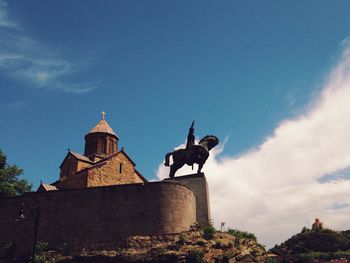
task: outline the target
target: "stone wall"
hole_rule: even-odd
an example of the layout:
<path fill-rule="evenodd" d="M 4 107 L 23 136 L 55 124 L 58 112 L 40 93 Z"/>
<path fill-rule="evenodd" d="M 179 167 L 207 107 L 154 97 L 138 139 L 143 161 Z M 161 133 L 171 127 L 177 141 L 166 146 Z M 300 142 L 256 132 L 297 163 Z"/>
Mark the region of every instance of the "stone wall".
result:
<path fill-rule="evenodd" d="M 76 172 L 78 172 L 82 170 L 91 166 L 91 164 L 89 163 L 78 160 L 77 161 L 77 167 Z"/>
<path fill-rule="evenodd" d="M 70 154 L 68 154 L 64 162 L 60 168 L 61 169 L 60 174 L 60 178 L 65 178 L 70 176 L 76 173 L 78 169 L 77 168 L 78 164 L 78 160 Z"/>
<path fill-rule="evenodd" d="M 88 169 L 87 187 L 102 186 L 122 184 L 143 183 L 143 180 L 137 175 L 135 171 L 134 166 L 130 161 L 124 154 L 122 151 L 106 161 L 97 166 L 92 169 Z M 122 165 L 122 167 L 119 166 Z"/>
<path fill-rule="evenodd" d="M 178 176 L 172 179 L 168 178 L 164 180 L 169 181 L 174 181 L 185 185 L 192 189 L 196 197 L 196 214 L 197 222 L 203 225 L 209 225 L 211 218 L 210 213 L 210 209 L 209 196 L 208 185 L 203 172 L 199 174 L 193 174 L 182 176 Z"/>
<path fill-rule="evenodd" d="M 68 154 L 61 166 L 60 179 L 60 181 L 69 180 L 73 177 L 80 171 L 91 166 L 91 163 L 86 163 L 88 162 L 81 161 L 76 158 L 71 154 Z M 75 181 L 79 180 L 80 179 L 75 179 Z M 86 184 L 85 182 L 85 186 L 86 188 Z"/>
<path fill-rule="evenodd" d="M 36 215 L 36 209 L 40 206 L 40 220 L 38 234 L 38 240 L 46 241 L 53 247 L 65 244 L 73 248 L 91 248 L 95 249 L 102 248 L 114 248 L 125 243 L 128 236 L 141 235 L 153 235 L 175 233 L 188 230 L 196 219 L 196 201 L 193 191 L 184 185 L 174 182 L 156 182 L 152 183 L 110 186 L 73 190 L 67 190 L 26 194 L 22 196 L 0 201 L 0 248 L 11 242 L 15 245 L 15 254 L 21 254 L 30 253 L 34 236 L 34 222 L 27 207 L 23 210 L 27 220 L 14 221 L 24 201 Z"/>
<path fill-rule="evenodd" d="M 62 177 L 60 178 L 59 187 L 65 189 L 77 189 L 86 188 L 87 184 L 88 170 L 83 170 L 81 171 L 68 177 Z"/>

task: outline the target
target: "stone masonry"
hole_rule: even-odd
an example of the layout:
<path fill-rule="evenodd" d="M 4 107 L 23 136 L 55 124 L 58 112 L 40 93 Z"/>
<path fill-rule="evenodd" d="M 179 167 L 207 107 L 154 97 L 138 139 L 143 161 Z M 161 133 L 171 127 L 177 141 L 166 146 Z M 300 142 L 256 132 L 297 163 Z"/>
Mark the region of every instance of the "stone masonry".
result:
<path fill-rule="evenodd" d="M 40 216 L 38 234 L 38 240 L 48 242 L 49 246 L 56 247 L 65 244 L 72 248 L 101 249 L 112 249 L 124 244 L 129 236 L 142 235 L 154 235 L 176 233 L 189 230 L 191 225 L 196 221 L 196 201 L 193 191 L 184 185 L 174 182 L 155 182 L 146 184 L 134 184 L 89 188 L 77 190 L 67 190 L 36 193 L 29 193 L 19 197 L 11 198 L 0 202 L 0 248 L 10 243 L 14 245 L 16 254 L 26 254 L 30 253 L 34 236 L 34 221 L 26 207 L 23 211 L 28 220 L 15 221 L 23 202 L 27 203 L 34 213 L 40 206 Z"/>
<path fill-rule="evenodd" d="M 196 214 L 197 222 L 202 225 L 206 225 L 210 224 L 210 209 L 209 196 L 208 185 L 203 172 L 199 174 L 194 174 L 182 176 L 178 176 L 174 178 L 170 179 L 171 178 L 164 179 L 167 181 L 174 181 L 182 184 L 187 186 L 192 189 L 196 197 Z"/>

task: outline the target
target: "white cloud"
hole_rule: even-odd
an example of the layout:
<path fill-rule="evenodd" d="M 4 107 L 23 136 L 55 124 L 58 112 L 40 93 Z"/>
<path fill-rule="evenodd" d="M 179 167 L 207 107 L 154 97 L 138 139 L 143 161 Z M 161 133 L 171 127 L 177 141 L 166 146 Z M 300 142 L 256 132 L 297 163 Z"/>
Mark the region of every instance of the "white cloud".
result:
<path fill-rule="evenodd" d="M 296 118 L 284 120 L 275 128 L 274 133 L 255 149 L 249 151 L 237 157 L 223 157 L 219 155 L 220 151 L 213 152 L 203 169 L 209 183 L 212 215 L 214 222 L 218 225 L 222 220 L 228 226 L 254 232 L 260 241 L 269 247 L 281 242 L 301 230 L 303 226 L 310 227 L 314 219 L 318 217 L 325 222 L 326 226 L 335 229 L 350 229 L 350 182 L 349 177 L 329 176 L 328 180 L 324 180 L 326 175 L 330 175 L 350 167 L 350 48 L 346 47 L 338 63 L 332 71 L 324 87 L 305 112 Z M 167 177 L 168 170 L 160 165 L 156 175 L 160 178 Z M 184 174 L 188 171 L 178 174 Z"/>
<path fill-rule="evenodd" d="M 33 88 L 57 89 L 72 93 L 85 93 L 96 88 L 96 87 L 87 83 L 75 83 L 65 80 L 67 77 L 83 69 L 66 59 L 60 58 L 54 51 L 47 48 L 24 32 L 19 24 L 9 18 L 7 9 L 7 5 L 4 1 L 0 0 L 0 67 L 1 73 L 21 81 Z"/>
<path fill-rule="evenodd" d="M 10 28 L 15 27 L 16 27 L 16 24 L 8 19 L 7 9 L 7 5 L 6 2 L 0 1 L 0 27 Z"/>
<path fill-rule="evenodd" d="M 9 111 L 13 112 L 26 110 L 29 106 L 29 105 L 28 101 L 24 100 L 17 100 L 19 101 L 14 101 L 6 103 L 2 103 L 0 106 L 0 113 L 8 112 Z"/>

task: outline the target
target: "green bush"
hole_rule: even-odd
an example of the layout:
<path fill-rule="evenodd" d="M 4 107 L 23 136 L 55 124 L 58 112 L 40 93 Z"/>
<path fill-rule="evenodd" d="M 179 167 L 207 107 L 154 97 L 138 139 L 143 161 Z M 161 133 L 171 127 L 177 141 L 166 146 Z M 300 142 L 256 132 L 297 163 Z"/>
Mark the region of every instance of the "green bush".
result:
<path fill-rule="evenodd" d="M 310 232 L 310 228 L 309 230 L 308 228 L 304 226 L 302 229 L 301 233 L 308 232 Z"/>
<path fill-rule="evenodd" d="M 314 251 L 312 252 L 299 254 L 299 256 L 301 259 L 305 259 L 304 261 L 310 262 L 313 260 L 325 260 L 338 259 L 343 258 L 350 259 L 350 251 L 346 251 L 330 252 L 318 252 Z"/>
<path fill-rule="evenodd" d="M 222 247 L 222 242 L 220 241 L 216 241 L 214 248 L 219 249 Z"/>
<path fill-rule="evenodd" d="M 222 259 L 222 263 L 229 263 L 230 259 L 228 255 L 223 255 Z"/>
<path fill-rule="evenodd" d="M 36 254 L 34 258 L 33 263 L 46 263 L 48 262 L 46 256 L 42 254 Z"/>
<path fill-rule="evenodd" d="M 344 258 L 350 259 L 350 240 L 349 231 L 345 231 L 341 232 L 335 231 L 329 229 L 325 229 L 317 231 L 311 231 L 304 228 L 300 233 L 293 236 L 282 244 L 271 249 L 270 252 L 281 256 L 282 257 L 287 254 L 292 255 L 297 258 L 297 262 L 311 262 L 314 260 L 326 260 Z"/>
<path fill-rule="evenodd" d="M 182 245 L 181 245 L 177 242 L 174 244 L 168 245 L 167 248 L 169 250 L 176 250 L 176 251 L 180 250 Z"/>
<path fill-rule="evenodd" d="M 185 243 L 185 236 L 182 232 L 179 236 L 179 240 L 176 242 L 180 245 L 184 245 Z"/>
<path fill-rule="evenodd" d="M 209 240 L 213 238 L 215 233 L 216 233 L 216 232 L 215 228 L 211 225 L 209 225 L 207 226 L 202 229 L 203 231 L 203 237 L 207 240 Z"/>
<path fill-rule="evenodd" d="M 228 234 L 230 234 L 234 236 L 238 239 L 243 239 L 243 238 L 247 239 L 251 239 L 255 241 L 257 241 L 257 240 L 256 236 L 252 233 L 246 232 L 247 231 L 242 231 L 235 229 L 230 229 L 229 227 L 228 232 Z"/>
<path fill-rule="evenodd" d="M 179 238 L 175 243 L 175 244 L 168 246 L 169 249 L 174 250 L 180 250 L 181 248 L 185 243 L 185 236 L 182 232 L 179 236 Z"/>
<path fill-rule="evenodd" d="M 39 241 L 36 245 L 35 255 L 33 261 L 33 263 L 46 263 L 47 261 L 47 259 L 46 256 L 42 253 L 48 250 L 48 244 L 47 242 Z"/>
<path fill-rule="evenodd" d="M 46 242 L 40 241 L 36 243 L 36 253 L 39 254 L 43 252 L 48 250 L 48 243 Z"/>
<path fill-rule="evenodd" d="M 322 230 L 314 232 L 302 232 L 294 236 L 285 242 L 285 246 L 299 253 L 306 253 L 310 251 L 327 252 L 332 252 L 348 250 L 350 249 L 350 239 L 345 235 L 340 232 L 333 231 L 328 229 L 324 229 L 326 230 Z"/>
<path fill-rule="evenodd" d="M 203 258 L 203 253 L 200 251 L 192 250 L 190 251 L 189 251 L 186 257 L 186 262 L 189 263 L 204 263 Z"/>
<path fill-rule="evenodd" d="M 202 240 L 198 240 L 196 243 L 197 245 L 202 246 L 206 243 Z"/>

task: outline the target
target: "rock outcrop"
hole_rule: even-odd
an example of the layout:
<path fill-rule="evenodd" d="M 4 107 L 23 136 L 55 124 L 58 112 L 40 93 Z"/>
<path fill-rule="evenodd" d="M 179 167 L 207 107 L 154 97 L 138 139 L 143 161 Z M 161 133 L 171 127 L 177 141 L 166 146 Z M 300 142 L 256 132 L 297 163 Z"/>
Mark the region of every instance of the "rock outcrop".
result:
<path fill-rule="evenodd" d="M 44 251 L 40 255 L 49 262 L 55 263 L 100 262 L 98 263 L 111 262 L 127 263 L 148 262 L 156 263 L 165 262 L 228 262 L 232 263 L 237 262 L 257 262 L 259 263 L 266 262 L 266 253 L 264 247 L 258 243 L 254 239 L 238 237 L 227 233 L 217 232 L 208 238 L 202 231 L 197 230 L 177 234 L 149 236 L 135 236 L 129 237 L 126 246 L 112 250 L 104 251 L 87 251 L 83 250 L 79 251 L 69 251 L 69 248 L 61 249 L 61 251 L 55 250 Z"/>

